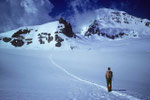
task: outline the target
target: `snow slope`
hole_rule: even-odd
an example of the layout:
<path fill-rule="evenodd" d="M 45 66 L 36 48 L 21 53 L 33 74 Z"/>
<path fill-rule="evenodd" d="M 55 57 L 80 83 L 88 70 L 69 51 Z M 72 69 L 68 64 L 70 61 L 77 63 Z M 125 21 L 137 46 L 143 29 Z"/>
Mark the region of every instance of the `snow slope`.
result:
<path fill-rule="evenodd" d="M 34 26 L 22 27 L 8 32 L 2 33 L 0 35 L 0 47 L 3 48 L 14 48 L 19 47 L 25 49 L 58 49 L 58 47 L 61 47 L 61 49 L 70 49 L 71 45 L 71 41 L 69 40 L 74 40 L 74 38 L 69 37 L 64 34 L 63 33 L 62 31 L 64 28 L 65 27 L 64 24 L 63 24 L 58 21 L 53 21 L 55 22 L 51 22 L 41 25 Z M 59 44 L 58 45 L 58 46 L 55 45 Z"/>
<path fill-rule="evenodd" d="M 89 36 L 93 34 L 98 34 L 98 35 L 112 39 L 118 38 L 121 37 L 122 39 L 123 35 L 125 37 L 135 38 L 137 37 L 141 37 L 145 36 L 150 35 L 150 21 L 146 19 L 144 19 L 138 18 L 128 14 L 127 13 L 123 11 L 114 10 L 112 9 L 102 8 L 95 11 L 97 17 L 93 22 L 92 24 L 87 27 L 84 33 L 85 36 Z"/>
<path fill-rule="evenodd" d="M 91 63 L 84 63 L 87 66 L 83 66 L 83 61 L 84 62 L 89 61 L 95 57 L 96 57 L 95 54 L 89 52 L 77 51 L 74 52 L 70 51 L 66 52 L 54 51 L 43 51 L 21 50 L 11 50 L 1 49 L 0 58 L 1 67 L 0 65 L 1 72 L 0 77 L 1 82 L 0 85 L 0 99 L 3 100 L 44 100 L 50 100 L 48 99 L 55 100 L 110 100 L 137 100 L 144 97 L 140 97 L 140 94 L 132 96 L 127 93 L 131 91 L 129 90 L 123 93 L 115 91 L 108 93 L 106 89 L 105 85 L 100 85 L 104 82 L 100 83 L 102 80 L 103 82 L 104 73 L 103 71 L 107 69 L 105 67 L 102 71 L 103 65 L 104 64 L 92 64 L 93 66 L 88 65 Z M 112 68 L 117 75 L 117 73 L 115 70 L 115 66 L 112 66 Z M 91 54 L 87 56 L 92 56 L 92 58 L 86 58 L 87 54 Z M 81 57 L 82 54 L 82 56 L 81 60 L 75 60 L 76 58 Z M 93 79 L 93 74 L 98 75 L 94 78 Z M 70 55 L 70 57 L 65 57 L 65 59 L 64 60 L 64 56 Z M 79 64 L 77 67 L 75 63 Z M 9 63 L 6 62 L 9 60 Z M 67 59 L 72 58 L 69 60 Z M 102 67 L 97 67 L 100 66 Z"/>

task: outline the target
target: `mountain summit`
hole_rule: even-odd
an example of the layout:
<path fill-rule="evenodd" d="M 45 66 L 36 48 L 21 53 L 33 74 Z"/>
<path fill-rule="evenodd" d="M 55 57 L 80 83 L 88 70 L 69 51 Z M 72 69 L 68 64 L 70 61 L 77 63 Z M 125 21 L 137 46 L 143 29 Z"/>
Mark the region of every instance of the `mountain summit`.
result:
<path fill-rule="evenodd" d="M 19 47 L 26 46 L 38 48 L 41 47 L 61 47 L 62 43 L 68 39 L 66 38 L 75 38 L 75 35 L 72 30 L 72 26 L 67 21 L 62 18 L 58 21 L 51 22 L 41 25 L 34 26 L 22 27 L 18 29 L 14 30 L 4 33 L 0 34 L 0 38 L 1 42 L 7 43 L 10 46 Z M 41 45 L 43 46 L 40 46 Z"/>
<path fill-rule="evenodd" d="M 137 18 L 131 15 L 130 15 L 123 11 L 119 11 L 110 9 L 102 8 L 104 9 L 100 9 L 96 10 L 96 13 L 97 17 L 89 27 L 87 31 L 86 31 L 84 35 L 89 37 L 90 36 L 96 34 L 100 36 L 112 39 L 127 37 L 131 37 L 135 38 L 141 36 L 149 34 L 150 30 L 150 21 L 146 19 Z"/>
<path fill-rule="evenodd" d="M 61 17 L 58 21 L 51 22 L 41 25 L 33 26 L 23 27 L 7 32 L 0 34 L 0 43 L 1 47 L 14 47 L 35 48 L 59 48 L 57 47 L 66 48 L 72 48 L 76 47 L 72 44 L 81 45 L 81 43 L 86 45 L 87 41 L 86 42 L 83 40 L 89 39 L 92 37 L 100 37 L 112 40 L 124 38 L 134 38 L 143 37 L 149 35 L 150 35 L 150 21 L 146 19 L 137 18 L 131 15 L 130 15 L 123 11 L 114 10 L 110 9 L 103 8 L 95 11 L 96 15 L 96 19 L 87 27 L 84 33 L 85 34 L 77 34 L 72 31 L 73 30 L 71 24 L 65 20 Z M 93 41 L 88 41 L 88 42 L 92 42 Z"/>

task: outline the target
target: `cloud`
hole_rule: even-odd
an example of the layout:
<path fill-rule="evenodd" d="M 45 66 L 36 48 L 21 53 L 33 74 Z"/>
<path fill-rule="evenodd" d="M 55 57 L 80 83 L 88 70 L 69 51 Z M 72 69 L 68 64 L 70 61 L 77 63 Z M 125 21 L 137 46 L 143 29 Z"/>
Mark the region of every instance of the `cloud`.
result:
<path fill-rule="evenodd" d="M 96 8 L 96 4 L 98 0 L 72 0 L 68 1 L 68 9 L 67 14 L 68 12 L 70 16 L 66 18 L 71 22 L 71 23 L 73 27 L 74 32 L 78 32 L 82 31 L 82 27 L 84 27 L 84 28 L 89 26 L 96 17 L 94 10 Z"/>
<path fill-rule="evenodd" d="M 49 2 L 49 0 L 4 0 L 0 2 L 0 11 L 1 15 L 0 18 L 0 23 L 1 29 L 0 27 L 0 32 L 8 31 L 22 26 L 32 25 L 41 24 L 51 20 L 52 18 L 47 14 L 52 11 L 53 7 L 54 7 L 52 3 Z"/>
<path fill-rule="evenodd" d="M 81 12 L 85 12 L 91 10 L 96 7 L 96 4 L 98 0 L 75 0 L 71 1 L 69 6 L 73 9 L 74 13 L 77 14 Z"/>
<path fill-rule="evenodd" d="M 121 1 L 117 0 L 119 1 L 111 1 L 109 7 L 110 8 L 115 9 L 122 10 L 126 9 L 127 11 L 129 9 L 130 3 L 128 0 L 122 0 L 124 1 L 120 0 Z"/>
<path fill-rule="evenodd" d="M 93 24 L 93 22 L 96 18 L 96 13 L 93 11 L 88 11 L 86 12 L 85 12 L 81 14 L 76 15 L 71 18 L 70 17 L 70 22 L 71 22 L 73 26 L 74 24 L 74 28 L 73 31 L 76 32 L 82 32 L 84 27 L 85 28 L 87 29 L 92 22 Z"/>

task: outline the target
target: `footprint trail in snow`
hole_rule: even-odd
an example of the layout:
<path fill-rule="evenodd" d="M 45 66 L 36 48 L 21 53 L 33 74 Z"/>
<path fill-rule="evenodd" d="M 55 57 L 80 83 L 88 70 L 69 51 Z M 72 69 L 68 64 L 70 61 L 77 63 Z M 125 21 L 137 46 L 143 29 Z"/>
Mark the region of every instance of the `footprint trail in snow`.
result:
<path fill-rule="evenodd" d="M 52 54 L 49 58 L 52 64 L 56 66 L 55 67 L 59 68 L 61 70 L 68 75 L 77 80 L 84 83 L 89 85 L 94 86 L 98 89 L 94 91 L 96 93 L 92 95 L 96 97 L 94 98 L 97 100 L 108 99 L 106 100 L 111 99 L 117 100 L 118 97 L 118 99 L 129 100 L 139 100 L 139 99 L 129 95 L 121 93 L 114 91 L 113 91 L 110 93 L 107 92 L 107 88 L 103 86 L 93 82 L 87 81 L 89 80 L 81 79 L 81 78 L 77 76 L 72 74 L 65 69 L 54 61 L 52 58 Z M 115 95 L 116 98 L 114 98 Z M 101 91 L 103 92 L 100 92 Z"/>

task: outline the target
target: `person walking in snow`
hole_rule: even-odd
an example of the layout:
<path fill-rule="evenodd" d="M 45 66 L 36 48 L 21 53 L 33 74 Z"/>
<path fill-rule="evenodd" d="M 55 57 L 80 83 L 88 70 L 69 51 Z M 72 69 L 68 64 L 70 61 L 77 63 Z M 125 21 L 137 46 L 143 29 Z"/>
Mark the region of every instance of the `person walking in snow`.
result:
<path fill-rule="evenodd" d="M 105 75 L 107 83 L 107 87 L 109 93 L 110 92 L 112 91 L 112 82 L 113 72 L 112 72 L 110 67 L 109 66 L 107 72 L 106 70 L 106 75 Z"/>

